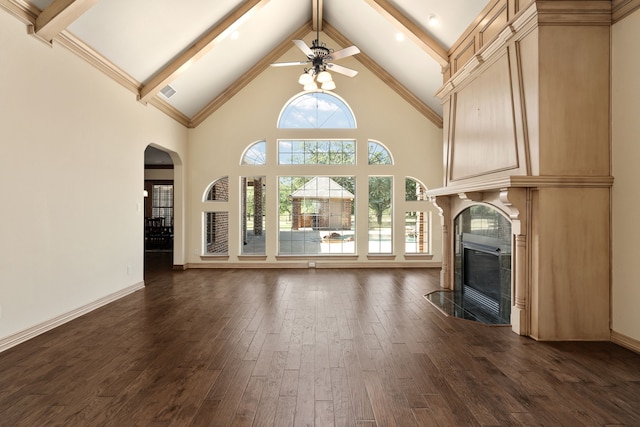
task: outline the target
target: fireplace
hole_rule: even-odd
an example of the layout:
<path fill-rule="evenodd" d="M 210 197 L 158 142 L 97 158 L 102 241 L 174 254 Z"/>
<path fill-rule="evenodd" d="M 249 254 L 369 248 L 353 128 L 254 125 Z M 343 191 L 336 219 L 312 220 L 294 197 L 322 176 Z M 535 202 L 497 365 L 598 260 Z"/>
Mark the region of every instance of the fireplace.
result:
<path fill-rule="evenodd" d="M 511 265 L 512 258 L 511 243 L 512 230 L 511 223 L 498 209 L 486 204 L 476 204 L 465 209 L 454 219 L 454 247 L 453 286 L 444 291 L 437 291 L 427 295 L 427 299 L 446 313 L 452 316 L 494 325 L 511 325 L 512 294 Z"/>
<path fill-rule="evenodd" d="M 468 310 L 475 313 L 477 317 L 484 318 L 484 323 L 503 324 L 510 323 L 511 294 L 510 289 L 510 255 L 502 253 L 501 247 L 503 243 L 500 239 L 467 233 L 462 234 L 462 247 L 460 273 L 460 292 L 463 306 Z M 506 263 L 508 268 L 502 268 Z"/>

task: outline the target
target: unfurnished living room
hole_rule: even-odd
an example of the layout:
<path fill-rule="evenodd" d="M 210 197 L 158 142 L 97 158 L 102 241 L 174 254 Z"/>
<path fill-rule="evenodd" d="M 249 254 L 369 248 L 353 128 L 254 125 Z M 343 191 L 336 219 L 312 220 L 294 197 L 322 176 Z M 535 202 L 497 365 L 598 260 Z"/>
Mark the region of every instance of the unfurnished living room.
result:
<path fill-rule="evenodd" d="M 639 145 L 640 0 L 279 0 L 169 1 L 145 0 L 0 0 L 0 77 L 5 83 L 0 107 L 1 175 L 6 202 L 0 227 L 0 426 L 241 426 L 485 426 L 518 425 L 571 426 L 640 426 L 640 288 L 635 267 L 640 230 L 636 224 Z"/>

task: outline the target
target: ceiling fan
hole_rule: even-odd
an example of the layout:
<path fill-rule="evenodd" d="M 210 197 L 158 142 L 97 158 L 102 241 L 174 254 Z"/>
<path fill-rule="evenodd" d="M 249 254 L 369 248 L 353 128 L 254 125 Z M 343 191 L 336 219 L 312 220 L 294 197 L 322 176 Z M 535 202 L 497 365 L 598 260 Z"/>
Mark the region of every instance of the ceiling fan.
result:
<path fill-rule="evenodd" d="M 360 53 L 360 50 L 355 46 L 350 47 L 336 51 L 327 47 L 325 43 L 320 42 L 320 28 L 319 21 L 316 25 L 316 39 L 312 41 L 311 46 L 309 46 L 302 40 L 293 40 L 293 42 L 308 58 L 304 61 L 298 61 L 274 63 L 270 65 L 276 67 L 305 65 L 310 64 L 310 66 L 304 69 L 304 73 L 300 77 L 298 82 L 304 86 L 304 90 L 314 90 L 318 88 L 318 82 L 323 90 L 334 90 L 336 86 L 328 70 L 334 71 L 352 78 L 359 73 L 355 70 L 335 64 L 331 62 Z M 318 9 L 320 2 L 316 2 Z M 320 17 L 320 12 L 315 15 Z"/>

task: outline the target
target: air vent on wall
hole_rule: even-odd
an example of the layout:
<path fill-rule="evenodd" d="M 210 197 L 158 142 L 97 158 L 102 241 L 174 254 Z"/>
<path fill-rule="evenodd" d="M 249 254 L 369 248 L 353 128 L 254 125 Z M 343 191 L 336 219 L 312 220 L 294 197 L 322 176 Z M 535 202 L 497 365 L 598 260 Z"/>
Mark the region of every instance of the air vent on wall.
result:
<path fill-rule="evenodd" d="M 160 93 L 166 97 L 167 99 L 174 95 L 176 92 L 176 90 L 172 87 L 170 85 L 166 85 L 165 87 L 160 90 Z"/>

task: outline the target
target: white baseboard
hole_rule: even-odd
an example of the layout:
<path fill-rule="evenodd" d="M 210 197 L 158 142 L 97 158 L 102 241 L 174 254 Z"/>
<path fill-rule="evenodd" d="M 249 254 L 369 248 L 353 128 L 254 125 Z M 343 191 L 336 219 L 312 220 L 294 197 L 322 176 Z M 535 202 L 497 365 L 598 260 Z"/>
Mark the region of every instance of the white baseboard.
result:
<path fill-rule="evenodd" d="M 0 339 L 0 353 L 8 349 L 55 328 L 63 324 L 75 319 L 96 309 L 108 304 L 134 292 L 144 288 L 144 281 L 143 281 L 106 296 L 95 301 L 46 321 L 27 329 L 11 335 L 7 337 Z"/>
<path fill-rule="evenodd" d="M 617 332 L 613 331 L 611 333 L 611 340 L 612 342 L 628 349 L 637 353 L 640 353 L 640 341 Z"/>

